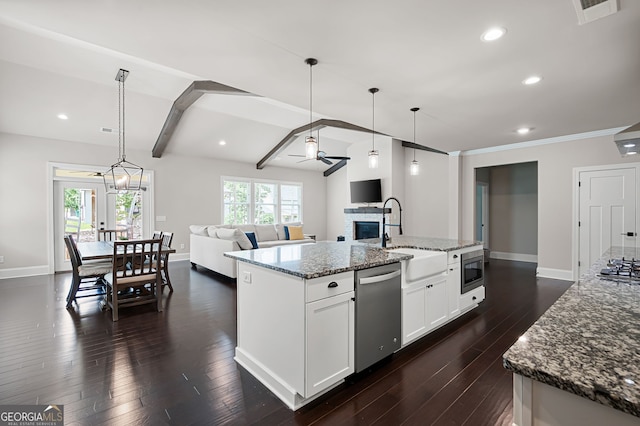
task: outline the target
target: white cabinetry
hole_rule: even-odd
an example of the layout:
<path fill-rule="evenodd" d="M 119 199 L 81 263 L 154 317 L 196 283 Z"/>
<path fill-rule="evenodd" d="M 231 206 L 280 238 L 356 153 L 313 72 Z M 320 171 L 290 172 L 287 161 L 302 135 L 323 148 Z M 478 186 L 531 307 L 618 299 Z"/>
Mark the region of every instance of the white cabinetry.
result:
<path fill-rule="evenodd" d="M 448 264 L 447 287 L 448 293 L 449 315 L 452 317 L 457 317 L 460 313 L 460 305 L 459 301 L 460 297 L 461 280 L 460 263 L 460 255 L 456 252 L 454 253 L 450 253 L 448 258 L 449 260 Z"/>
<path fill-rule="evenodd" d="M 317 295 L 318 291 L 309 291 L 314 287 L 319 288 L 326 287 L 328 293 L 335 292 L 339 294 L 306 303 L 306 358 L 305 397 L 310 397 L 325 389 L 329 388 L 350 374 L 354 372 L 354 306 L 353 275 L 348 273 L 350 280 L 344 278 L 341 283 L 337 280 L 322 278 L 311 280 L 307 283 L 307 294 L 312 293 Z M 340 292 L 340 284 L 351 291 Z"/>
<path fill-rule="evenodd" d="M 237 320 L 238 334 L 235 360 L 257 378 L 292 409 L 296 409 L 340 383 L 343 379 L 354 371 L 354 275 L 352 271 L 307 280 L 244 262 L 238 262 L 238 303 Z"/>
<path fill-rule="evenodd" d="M 434 328 L 446 322 L 448 318 L 447 287 L 447 277 L 446 272 L 432 277 L 415 282 L 403 288 L 402 319 L 402 344 L 405 345 L 414 340 L 420 337 Z"/>

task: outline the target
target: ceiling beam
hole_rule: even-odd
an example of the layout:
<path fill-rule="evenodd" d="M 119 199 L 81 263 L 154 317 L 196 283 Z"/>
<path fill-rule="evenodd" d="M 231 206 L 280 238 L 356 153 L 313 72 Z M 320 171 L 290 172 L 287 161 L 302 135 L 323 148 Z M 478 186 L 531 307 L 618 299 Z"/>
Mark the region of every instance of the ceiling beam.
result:
<path fill-rule="evenodd" d="M 412 142 L 402 141 L 401 141 L 403 147 L 410 148 L 427 151 L 445 155 L 450 155 L 446 152 L 442 151 L 432 148 L 418 144 Z"/>
<path fill-rule="evenodd" d="M 371 133 L 371 130 L 366 128 L 342 121 L 330 119 L 321 119 L 294 129 L 290 132 L 256 164 L 256 169 L 263 169 L 267 163 L 274 158 L 285 149 L 301 134 L 307 132 L 311 133 L 326 127 L 330 127 L 349 130 L 358 131 L 366 133 Z M 383 133 L 375 132 L 377 134 L 384 135 Z"/>
<path fill-rule="evenodd" d="M 343 159 L 344 160 L 341 160 L 337 163 L 333 165 L 323 173 L 324 177 L 327 177 L 338 170 L 343 167 L 347 164 L 347 160 Z"/>
<path fill-rule="evenodd" d="M 160 158 L 167 146 L 184 112 L 199 99 L 202 95 L 207 94 L 239 95 L 252 96 L 259 96 L 254 94 L 219 83 L 208 80 L 203 81 L 194 81 L 185 90 L 174 102 L 171 108 L 155 144 L 152 150 L 152 156 L 155 158 Z"/>

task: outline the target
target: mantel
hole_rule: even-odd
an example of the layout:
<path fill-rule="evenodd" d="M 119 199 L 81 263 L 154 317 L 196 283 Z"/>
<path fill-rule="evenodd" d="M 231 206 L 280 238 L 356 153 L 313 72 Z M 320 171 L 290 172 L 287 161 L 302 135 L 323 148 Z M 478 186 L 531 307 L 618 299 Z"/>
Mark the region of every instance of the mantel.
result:
<path fill-rule="evenodd" d="M 344 213 L 349 214 L 384 214 L 391 213 L 391 208 L 387 208 L 383 209 L 378 207 L 361 207 L 359 208 L 346 208 L 344 209 Z"/>

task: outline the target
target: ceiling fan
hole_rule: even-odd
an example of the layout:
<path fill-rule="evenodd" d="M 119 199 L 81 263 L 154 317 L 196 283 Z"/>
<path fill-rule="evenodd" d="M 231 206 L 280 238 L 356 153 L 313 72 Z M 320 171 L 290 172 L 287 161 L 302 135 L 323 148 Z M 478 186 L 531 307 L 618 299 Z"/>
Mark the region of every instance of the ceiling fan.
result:
<path fill-rule="evenodd" d="M 331 165 L 334 163 L 329 159 L 336 160 L 350 160 L 350 157 L 340 156 L 328 156 L 325 151 L 320 150 L 320 142 L 319 129 L 317 132 L 317 138 L 318 150 L 316 155 L 315 160 L 321 161 L 327 165 Z M 296 157 L 305 157 L 305 159 L 297 162 L 299 163 L 314 159 L 313 158 L 309 159 L 304 155 L 293 154 L 289 154 L 289 156 Z"/>

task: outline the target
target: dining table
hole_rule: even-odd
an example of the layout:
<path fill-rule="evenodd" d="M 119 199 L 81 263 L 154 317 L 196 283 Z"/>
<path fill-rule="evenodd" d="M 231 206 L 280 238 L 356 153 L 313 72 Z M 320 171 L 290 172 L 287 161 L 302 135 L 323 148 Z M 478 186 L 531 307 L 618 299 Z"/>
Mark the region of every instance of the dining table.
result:
<path fill-rule="evenodd" d="M 89 242 L 78 242 L 77 247 L 82 261 L 95 260 L 110 260 L 113 258 L 114 246 L 113 241 L 91 241 Z M 177 251 L 166 245 L 161 245 L 161 255 L 163 256 L 162 269 L 164 280 L 166 280 L 166 285 L 169 285 L 171 291 L 173 291 L 168 272 L 168 255 Z M 128 241 L 135 242 L 135 240 L 125 240 Z"/>

